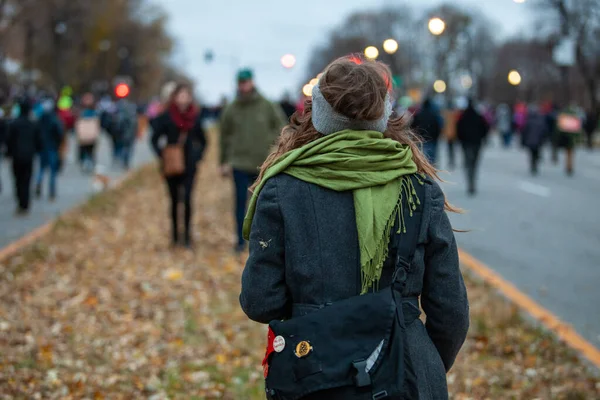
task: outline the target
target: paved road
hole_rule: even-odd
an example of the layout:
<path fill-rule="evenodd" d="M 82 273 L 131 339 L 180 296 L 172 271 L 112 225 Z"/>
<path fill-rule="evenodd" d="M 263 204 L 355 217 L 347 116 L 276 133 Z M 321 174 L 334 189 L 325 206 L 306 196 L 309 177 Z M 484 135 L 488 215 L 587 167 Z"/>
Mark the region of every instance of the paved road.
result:
<path fill-rule="evenodd" d="M 61 213 L 79 204 L 90 196 L 94 192 L 91 177 L 82 173 L 76 163 L 76 146 L 73 140 L 69 145 L 70 151 L 65 169 L 58 179 L 58 199 L 53 203 L 47 202 L 47 191 L 45 191 L 42 199 L 33 199 L 30 216 L 18 217 L 14 215 L 16 206 L 13 196 L 13 183 L 8 160 L 4 160 L 0 166 L 0 175 L 2 182 L 3 190 L 0 194 L 0 248 L 21 237 L 25 234 L 46 222 L 54 218 Z M 124 173 L 120 168 L 111 168 L 111 153 L 109 141 L 103 136 L 98 151 L 98 164 L 106 166 L 107 174 L 113 179 Z M 139 165 L 153 159 L 148 140 L 144 139 L 136 144 L 133 160 L 133 165 Z M 46 176 L 45 190 L 47 190 L 47 177 Z"/>
<path fill-rule="evenodd" d="M 474 198 L 467 198 L 462 170 L 443 176 L 450 181 L 444 185 L 449 200 L 467 211 L 467 215 L 455 215 L 451 217 L 456 229 L 470 229 L 471 233 L 457 233 L 459 246 L 489 266 L 564 321 L 571 324 L 582 335 L 600 349 L 600 150 L 593 153 L 580 149 L 576 155 L 575 177 L 565 177 L 563 163 L 556 166 L 551 164 L 549 151 L 544 152 L 540 175 L 536 177 L 529 176 L 527 154 L 517 149 L 505 150 L 493 143 L 484 151 L 480 173 L 479 194 Z"/>

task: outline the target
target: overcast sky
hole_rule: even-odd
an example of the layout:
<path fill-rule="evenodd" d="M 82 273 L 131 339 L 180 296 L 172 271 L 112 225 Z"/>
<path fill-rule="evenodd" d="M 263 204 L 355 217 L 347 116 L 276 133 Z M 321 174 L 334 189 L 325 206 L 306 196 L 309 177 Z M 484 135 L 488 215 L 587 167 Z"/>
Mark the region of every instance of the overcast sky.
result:
<path fill-rule="evenodd" d="M 324 42 L 330 30 L 341 23 L 346 16 L 354 11 L 377 8 L 387 4 L 415 3 L 422 9 L 438 4 L 440 0 L 299 0 L 295 1 L 277 0 L 164 0 L 156 2 L 163 6 L 170 15 L 170 30 L 177 41 L 177 49 L 174 59 L 181 66 L 196 80 L 199 93 L 206 103 L 216 102 L 221 96 L 226 95 L 230 98 L 234 95 L 235 71 L 243 65 L 254 68 L 257 85 L 262 92 L 271 99 L 277 99 L 287 90 L 292 92 L 302 82 L 312 49 Z M 503 37 L 514 35 L 525 30 L 530 20 L 527 4 L 517 4 L 512 0 L 455 0 L 449 2 L 470 7 L 478 8 L 498 23 L 502 30 L 498 34 Z M 297 63 L 293 70 L 284 70 L 279 63 L 280 56 L 291 52 L 297 56 Z M 210 49 L 214 51 L 215 60 L 207 65 L 203 55 Z"/>

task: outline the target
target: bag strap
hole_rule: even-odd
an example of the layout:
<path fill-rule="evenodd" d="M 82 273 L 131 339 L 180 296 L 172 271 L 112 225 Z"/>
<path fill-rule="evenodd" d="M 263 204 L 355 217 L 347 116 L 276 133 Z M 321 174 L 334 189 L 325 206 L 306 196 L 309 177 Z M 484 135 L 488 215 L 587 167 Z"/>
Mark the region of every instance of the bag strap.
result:
<path fill-rule="evenodd" d="M 406 233 L 402 233 L 398 234 L 394 233 L 397 249 L 395 268 L 391 285 L 398 284 L 402 286 L 398 289 L 403 289 L 414 257 L 421 228 L 423 213 L 423 208 L 425 200 L 425 182 L 421 182 L 416 176 L 411 177 L 416 194 L 420 201 L 415 210 L 412 211 L 412 217 L 410 207 L 406 199 L 402 199 L 405 203 L 402 208 L 403 214 L 403 218 L 406 229 Z"/>

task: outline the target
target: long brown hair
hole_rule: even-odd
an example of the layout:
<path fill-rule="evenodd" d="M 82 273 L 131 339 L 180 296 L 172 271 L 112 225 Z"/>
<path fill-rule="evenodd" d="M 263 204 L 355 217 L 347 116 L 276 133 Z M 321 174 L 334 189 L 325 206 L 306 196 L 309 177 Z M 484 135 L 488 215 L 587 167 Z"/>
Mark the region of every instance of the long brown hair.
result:
<path fill-rule="evenodd" d="M 377 120 L 384 115 L 386 98 L 391 89 L 392 75 L 388 66 L 380 62 L 368 60 L 358 55 L 352 55 L 337 59 L 327 66 L 319 82 L 319 87 L 323 96 L 336 112 L 355 120 L 365 120 L 372 121 Z M 266 171 L 279 157 L 288 152 L 303 146 L 322 137 L 312 124 L 312 99 L 306 99 L 303 113 L 297 112 L 293 114 L 290 120 L 290 124 L 284 127 L 273 150 L 260 168 L 259 178 L 252 188 L 253 190 L 262 179 Z M 427 159 L 420 148 L 421 140 L 410 128 L 404 116 L 400 116 L 394 113 L 388 122 L 387 129 L 384 136 L 407 146 L 411 149 L 418 173 L 426 175 L 436 180 L 441 181 L 437 170 Z M 461 211 L 445 201 L 445 209 L 456 213 Z"/>

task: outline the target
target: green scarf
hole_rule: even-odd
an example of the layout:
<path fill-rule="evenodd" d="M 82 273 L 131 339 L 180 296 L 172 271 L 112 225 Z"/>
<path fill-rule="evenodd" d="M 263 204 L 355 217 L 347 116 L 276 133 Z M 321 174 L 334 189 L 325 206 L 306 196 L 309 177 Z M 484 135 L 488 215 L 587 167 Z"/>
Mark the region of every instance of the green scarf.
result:
<path fill-rule="evenodd" d="M 344 130 L 321 138 L 283 155 L 267 170 L 252 196 L 244 223 L 244 238 L 249 239 L 251 225 L 260 191 L 268 179 L 281 173 L 286 173 L 303 181 L 336 191 L 353 191 L 356 221 L 360 251 L 360 258 L 362 277 L 362 295 L 377 284 L 381 276 L 383 264 L 387 257 L 391 230 L 398 216 L 400 229 L 405 230 L 402 211 L 402 198 L 406 196 L 412 213 L 419 201 L 409 175 L 416 173 L 417 169 L 409 147 L 387 138 L 380 132 Z"/>

